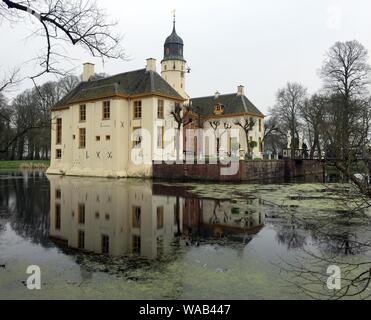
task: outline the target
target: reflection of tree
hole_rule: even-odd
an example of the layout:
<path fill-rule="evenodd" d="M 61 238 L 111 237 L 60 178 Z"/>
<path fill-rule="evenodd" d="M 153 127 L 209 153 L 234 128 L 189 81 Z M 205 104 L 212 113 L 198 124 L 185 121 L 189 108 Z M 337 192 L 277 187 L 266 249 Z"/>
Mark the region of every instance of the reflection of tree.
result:
<path fill-rule="evenodd" d="M 297 257 L 294 262 L 285 261 L 280 267 L 282 271 L 286 272 L 290 278 L 289 282 L 293 284 L 298 290 L 313 299 L 333 299 L 338 300 L 346 298 L 350 298 L 367 299 L 371 297 L 368 287 L 370 283 L 371 275 L 371 270 L 369 262 L 348 262 L 342 261 L 336 256 L 330 256 L 322 253 L 316 254 L 310 251 L 306 251 L 306 256 Z M 330 290 L 327 286 L 327 282 L 331 274 L 326 272 L 331 265 L 340 268 L 341 289 L 337 290 Z"/>
<path fill-rule="evenodd" d="M 44 246 L 48 245 L 49 227 L 49 220 L 50 200 L 48 184 L 38 173 L 32 172 L 28 172 L 23 175 L 23 179 L 19 179 L 22 175 L 21 173 L 16 177 L 2 180 L 7 184 L 2 190 L 0 200 L 1 206 L 6 208 L 11 214 L 9 218 L 11 226 L 17 234 L 34 242 L 43 244 Z M 10 199 L 14 199 L 14 207 L 9 207 Z"/>
<path fill-rule="evenodd" d="M 336 256 L 355 256 L 366 253 L 369 250 L 368 243 L 357 240 L 357 234 L 355 230 L 354 233 L 350 232 L 345 232 L 337 234 L 332 234 L 328 233 L 328 235 L 323 234 L 319 235 L 314 232 L 311 237 L 316 240 L 321 250 L 329 255 Z"/>
<path fill-rule="evenodd" d="M 301 231 L 303 230 L 299 228 L 294 224 L 287 224 L 289 225 L 284 225 L 280 226 L 278 230 L 276 230 L 277 234 L 277 239 L 278 243 L 286 245 L 288 250 L 295 249 L 302 249 L 307 244 L 306 239 L 306 235 Z"/>
<path fill-rule="evenodd" d="M 182 231 L 181 233 L 180 216 L 180 200 L 178 195 L 176 198 L 175 212 L 176 220 L 177 230 L 176 235 L 177 237 L 181 236 Z"/>
<path fill-rule="evenodd" d="M 335 219 L 331 216 L 313 221 L 313 217 L 300 217 L 298 213 L 283 206 L 276 206 L 285 212 L 284 220 L 278 228 L 278 241 L 287 244 L 288 248 L 301 248 L 304 255 L 296 255 L 294 261 L 286 259 L 280 265 L 281 270 L 287 274 L 289 282 L 293 284 L 299 291 L 314 299 L 340 299 L 354 297 L 365 299 L 371 297 L 368 288 L 371 281 L 371 261 L 363 261 L 361 257 L 368 256 L 371 252 L 371 240 L 369 236 L 369 230 L 362 231 L 360 227 L 368 225 L 369 219 L 364 210 L 364 203 L 358 203 L 358 207 L 347 208 L 344 201 L 344 212 L 338 212 Z M 334 265 L 341 268 L 341 289 L 333 292 L 327 288 L 327 281 L 330 276 L 327 272 L 327 268 Z M 310 234 L 307 239 L 299 235 L 304 231 Z M 336 194 L 343 200 L 340 192 Z M 312 248 L 315 243 L 316 251 Z"/>

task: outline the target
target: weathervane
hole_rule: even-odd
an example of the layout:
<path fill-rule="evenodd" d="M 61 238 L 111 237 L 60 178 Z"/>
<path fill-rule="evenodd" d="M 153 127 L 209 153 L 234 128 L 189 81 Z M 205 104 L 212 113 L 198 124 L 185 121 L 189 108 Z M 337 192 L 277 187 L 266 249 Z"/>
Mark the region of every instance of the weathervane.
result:
<path fill-rule="evenodd" d="M 175 8 L 172 12 L 173 18 L 173 22 L 175 26 L 176 20 L 176 10 Z"/>

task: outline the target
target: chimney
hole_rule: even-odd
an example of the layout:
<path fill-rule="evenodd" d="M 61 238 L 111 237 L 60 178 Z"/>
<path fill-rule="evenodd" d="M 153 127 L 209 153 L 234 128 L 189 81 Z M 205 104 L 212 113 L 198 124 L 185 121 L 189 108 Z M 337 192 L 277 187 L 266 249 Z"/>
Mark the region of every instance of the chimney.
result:
<path fill-rule="evenodd" d="M 91 63 L 84 63 L 83 66 L 83 75 L 82 79 L 84 82 L 89 81 L 90 78 L 94 75 L 95 71 L 95 65 Z"/>
<path fill-rule="evenodd" d="M 148 71 L 152 71 L 156 72 L 156 59 L 152 58 L 148 58 L 147 60 L 147 64 L 146 69 Z"/>
<path fill-rule="evenodd" d="M 244 86 L 241 85 L 239 86 L 238 87 L 237 95 L 239 96 L 243 96 L 245 94 L 244 91 Z"/>

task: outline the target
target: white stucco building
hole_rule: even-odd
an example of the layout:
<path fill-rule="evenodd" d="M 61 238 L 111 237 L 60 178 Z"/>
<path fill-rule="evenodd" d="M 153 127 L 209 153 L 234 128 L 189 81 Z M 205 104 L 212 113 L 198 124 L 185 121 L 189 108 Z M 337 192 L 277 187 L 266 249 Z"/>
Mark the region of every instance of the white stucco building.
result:
<path fill-rule="evenodd" d="M 253 150 L 253 157 L 261 157 L 263 146 L 264 116 L 246 97 L 241 85 L 236 93 L 200 98 L 190 98 L 186 91 L 186 74 L 190 71 L 187 67 L 183 54 L 184 42 L 176 33 L 174 18 L 173 31 L 164 43 L 164 57 L 161 63 L 161 76 L 157 71 L 156 60 L 149 57 L 145 68 L 96 80 L 92 78 L 95 72 L 93 63 L 84 64 L 82 82 L 52 108 L 52 133 L 51 164 L 47 174 L 77 176 L 120 177 L 152 177 L 152 160 L 177 160 L 177 155 L 174 129 L 178 126 L 171 112 L 179 106 L 187 105 L 192 114 L 197 115 L 204 120 L 202 128 L 207 131 L 210 120 L 221 122 L 223 126 L 228 122 L 228 131 L 235 129 L 240 130 L 237 139 L 229 136 L 229 146 L 225 149 L 232 149 L 232 145 L 236 145 L 239 150 L 247 151 L 246 138 L 242 128 L 236 125 L 236 120 L 254 119 L 255 125 L 250 129 L 249 141 L 256 141 L 258 147 Z M 194 141 L 193 150 L 210 157 L 217 153 L 214 146 L 205 150 L 200 150 L 198 146 L 203 145 L 198 141 Z M 189 151 L 181 142 L 181 153 Z M 167 139 L 169 133 L 172 138 Z"/>

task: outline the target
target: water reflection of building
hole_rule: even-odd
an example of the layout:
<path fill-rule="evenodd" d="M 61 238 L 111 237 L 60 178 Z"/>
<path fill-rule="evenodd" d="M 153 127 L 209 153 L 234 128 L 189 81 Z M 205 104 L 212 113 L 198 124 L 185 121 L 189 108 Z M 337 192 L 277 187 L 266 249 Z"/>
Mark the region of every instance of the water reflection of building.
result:
<path fill-rule="evenodd" d="M 261 203 L 258 199 L 254 199 L 250 206 L 254 208 L 249 210 L 247 205 L 243 210 L 240 206 L 235 206 L 229 201 L 219 201 L 212 199 L 204 199 L 186 198 L 183 207 L 183 233 L 189 235 L 199 235 L 203 237 L 214 237 L 219 238 L 231 235 L 247 235 L 259 232 L 263 225 L 264 219 L 261 208 Z"/>
<path fill-rule="evenodd" d="M 175 236 L 181 236 L 190 237 L 196 235 L 203 237 L 209 236 L 216 237 L 233 234 L 245 234 L 258 232 L 264 223 L 259 200 L 252 200 L 256 203 L 247 203 L 245 209 L 238 208 L 229 201 L 219 201 L 196 198 L 183 188 L 165 187 L 148 181 L 134 180 L 117 180 L 97 179 L 50 176 L 51 200 L 50 236 L 55 241 L 72 248 L 94 253 L 101 253 L 116 256 L 130 254 L 137 254 L 151 259 L 161 254 L 169 253 Z"/>

